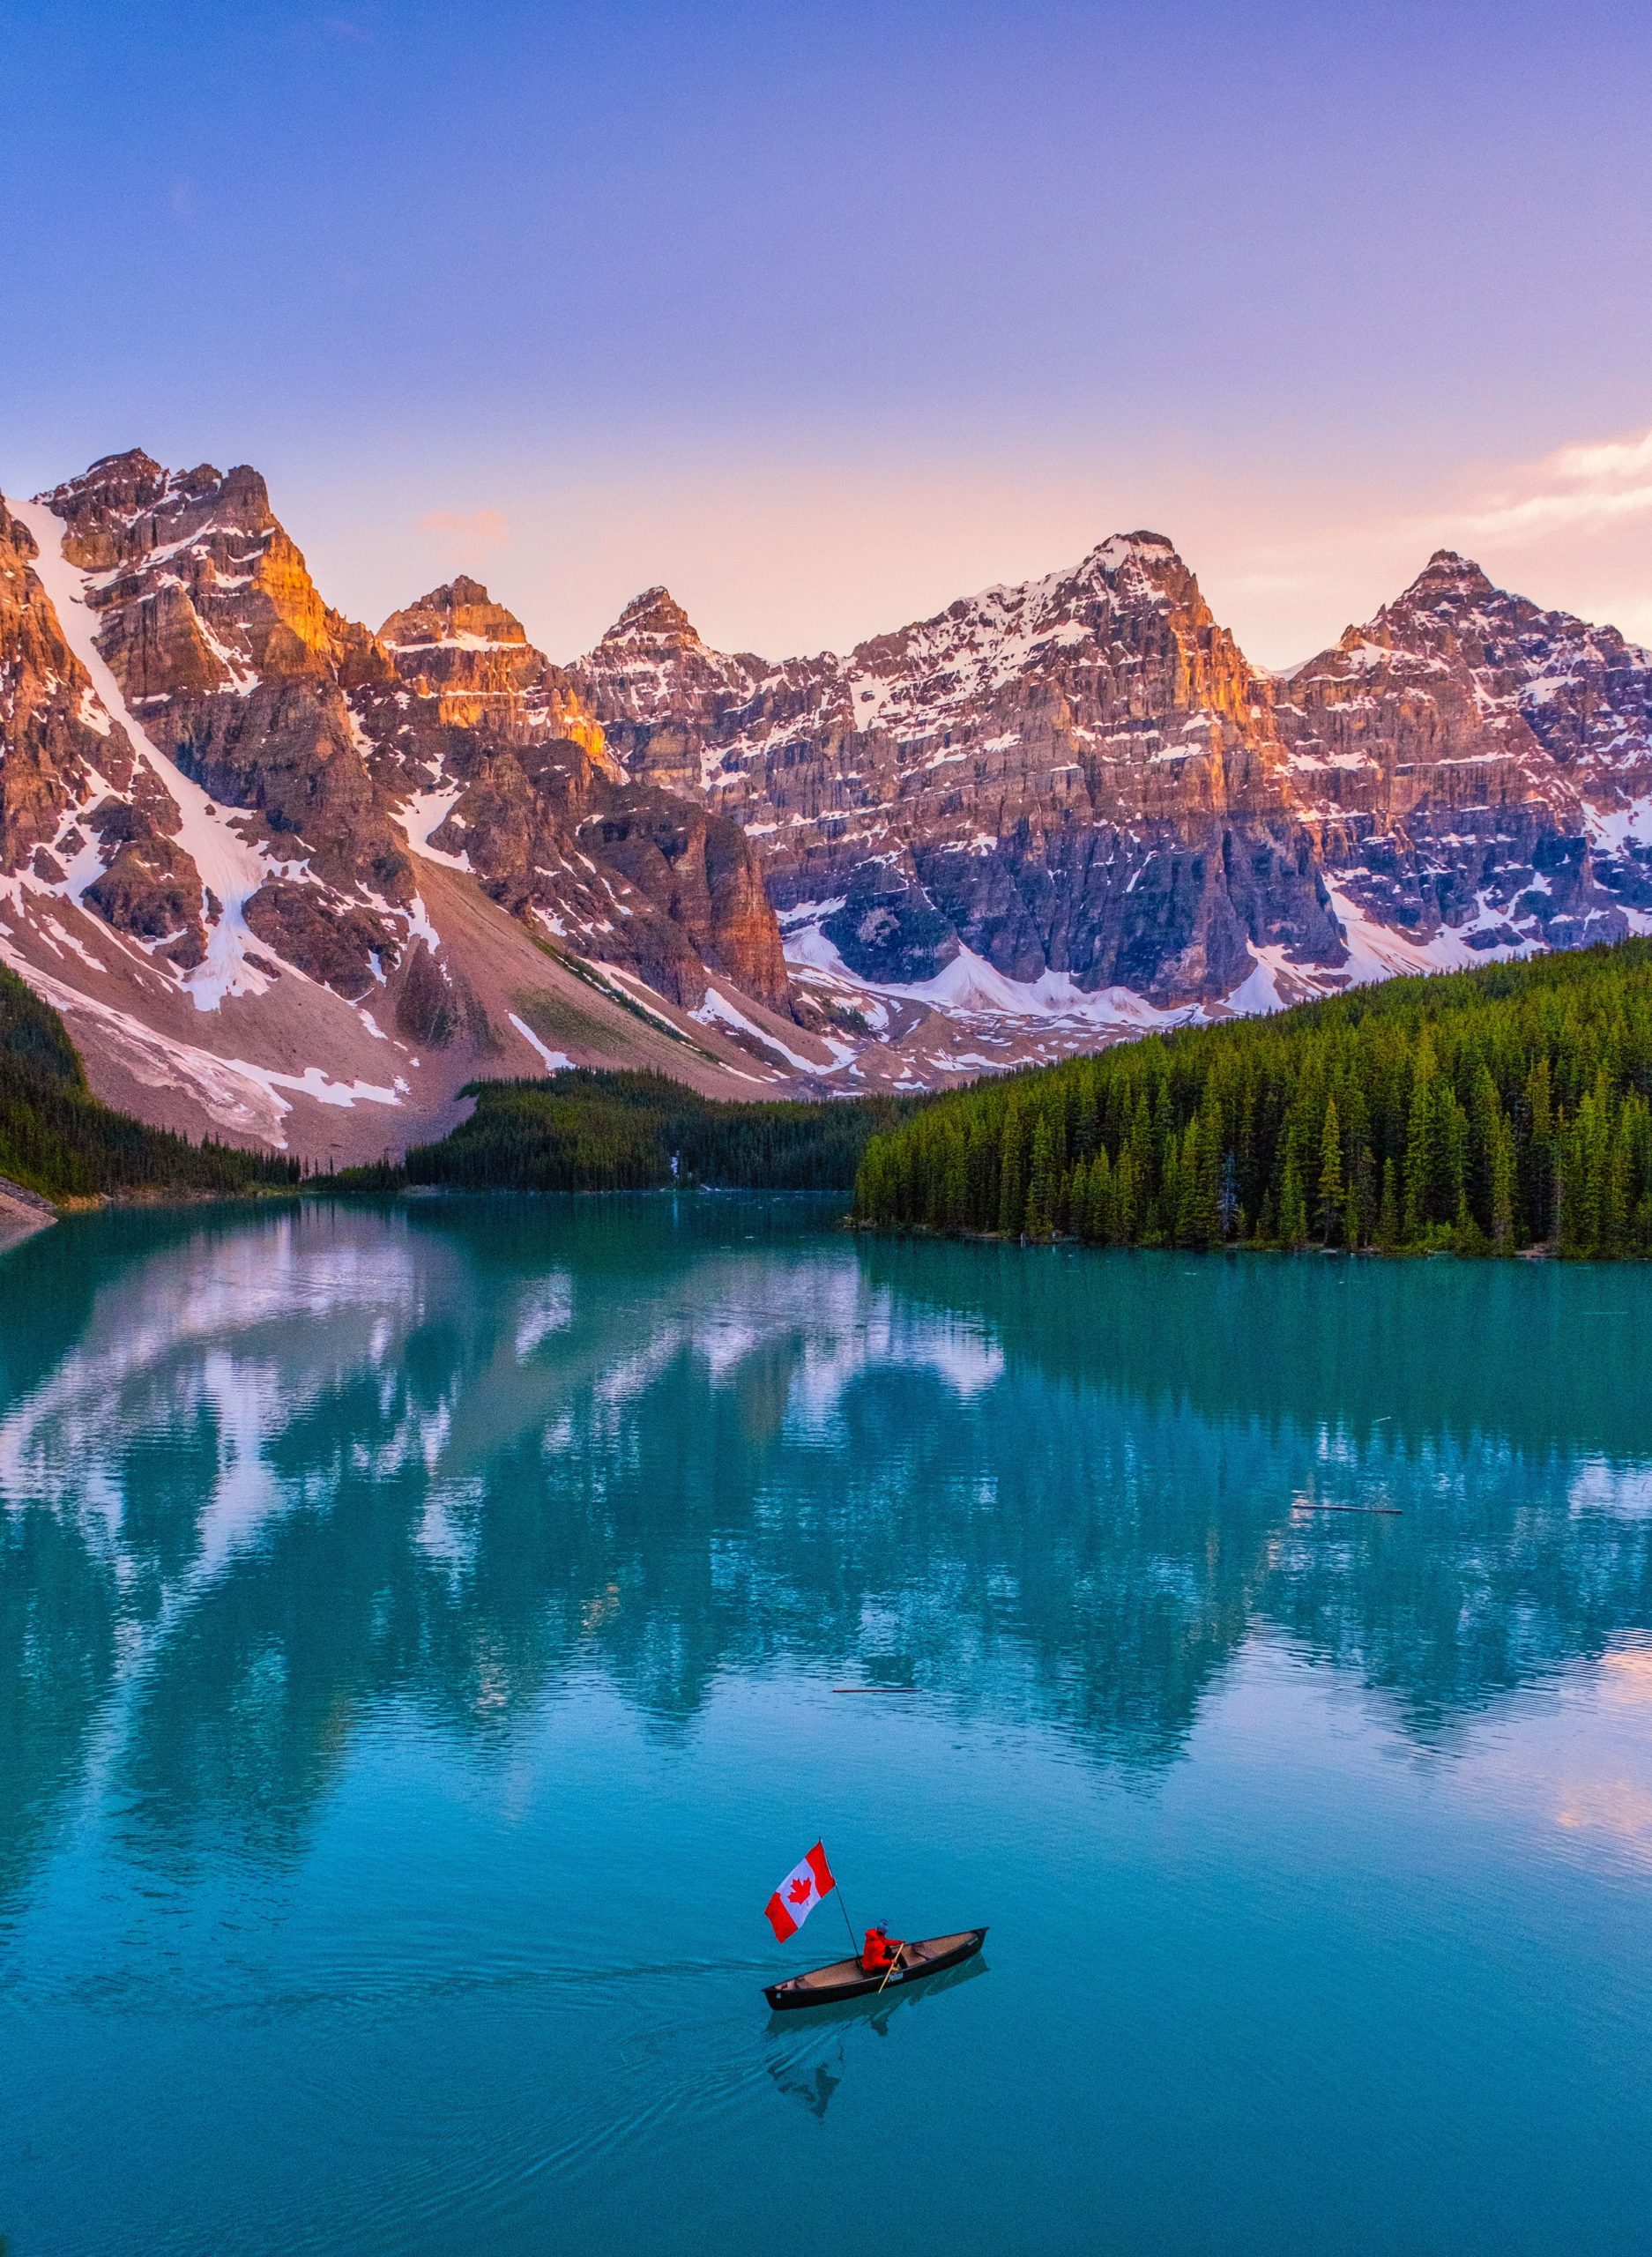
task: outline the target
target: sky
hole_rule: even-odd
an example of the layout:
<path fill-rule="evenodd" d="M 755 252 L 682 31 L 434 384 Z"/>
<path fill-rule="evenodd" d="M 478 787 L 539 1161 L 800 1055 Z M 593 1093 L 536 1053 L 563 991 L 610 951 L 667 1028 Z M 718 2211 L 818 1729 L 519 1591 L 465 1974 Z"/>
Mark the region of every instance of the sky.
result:
<path fill-rule="evenodd" d="M 28 495 L 134 443 L 173 465 L 256 463 L 329 600 L 369 623 L 462 569 L 486 581 L 555 658 L 587 648 L 640 587 L 666 583 L 711 643 L 772 656 L 849 645 L 976 590 L 1068 565 L 1115 530 L 1169 534 L 1254 660 L 1293 664 L 1396 594 L 1439 545 L 1462 548 L 1507 586 L 1652 640 L 1652 11 L 1595 0 L 1433 0 L 1427 6 L 1295 0 L 1046 0 L 528 4 L 0 0 L 1 266 L 0 486 Z"/>

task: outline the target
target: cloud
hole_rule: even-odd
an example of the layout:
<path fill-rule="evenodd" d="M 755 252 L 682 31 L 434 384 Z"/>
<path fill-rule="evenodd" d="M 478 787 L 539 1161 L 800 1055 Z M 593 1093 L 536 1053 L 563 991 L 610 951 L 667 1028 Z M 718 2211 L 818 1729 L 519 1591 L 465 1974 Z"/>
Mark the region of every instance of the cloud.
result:
<path fill-rule="evenodd" d="M 1595 529 L 1652 514 L 1652 428 L 1631 438 L 1566 445 L 1524 469 L 1514 489 L 1492 497 L 1459 520 L 1467 534 L 1483 540 L 1515 540 L 1569 528 Z"/>
<path fill-rule="evenodd" d="M 473 547 L 490 547 L 501 545 L 510 538 L 510 525 L 505 514 L 496 509 L 482 508 L 467 513 L 442 510 L 425 512 L 415 522 L 420 532 L 441 536 L 446 543 L 460 541 Z"/>

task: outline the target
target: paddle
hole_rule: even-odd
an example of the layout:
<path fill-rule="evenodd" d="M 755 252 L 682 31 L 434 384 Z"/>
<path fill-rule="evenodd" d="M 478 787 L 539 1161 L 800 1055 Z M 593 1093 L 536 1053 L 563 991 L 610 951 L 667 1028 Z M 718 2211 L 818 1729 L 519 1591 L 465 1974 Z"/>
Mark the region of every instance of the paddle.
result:
<path fill-rule="evenodd" d="M 905 1947 L 904 1943 L 897 1945 L 895 1954 L 874 1995 L 879 1995 L 901 1962 Z"/>

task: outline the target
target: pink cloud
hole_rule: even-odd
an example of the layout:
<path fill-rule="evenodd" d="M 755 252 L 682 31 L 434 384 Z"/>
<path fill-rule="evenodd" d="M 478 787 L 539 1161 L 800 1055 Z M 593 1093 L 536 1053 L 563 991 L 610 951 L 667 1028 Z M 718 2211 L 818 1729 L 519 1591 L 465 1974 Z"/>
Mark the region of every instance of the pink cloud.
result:
<path fill-rule="evenodd" d="M 510 537 L 509 521 L 503 512 L 493 508 L 483 508 L 469 512 L 438 510 L 423 513 L 416 521 L 419 531 L 480 547 L 498 547 Z"/>

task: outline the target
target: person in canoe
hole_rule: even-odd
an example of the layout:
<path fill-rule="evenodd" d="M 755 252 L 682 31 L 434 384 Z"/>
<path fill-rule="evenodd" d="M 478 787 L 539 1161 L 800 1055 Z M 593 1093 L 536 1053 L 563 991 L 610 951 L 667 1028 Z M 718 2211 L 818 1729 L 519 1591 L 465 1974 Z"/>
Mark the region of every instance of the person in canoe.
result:
<path fill-rule="evenodd" d="M 867 1931 L 860 1964 L 866 1974 L 883 1973 L 895 1964 L 904 1947 L 902 1940 L 889 1938 L 885 1922 L 881 1922 Z"/>

